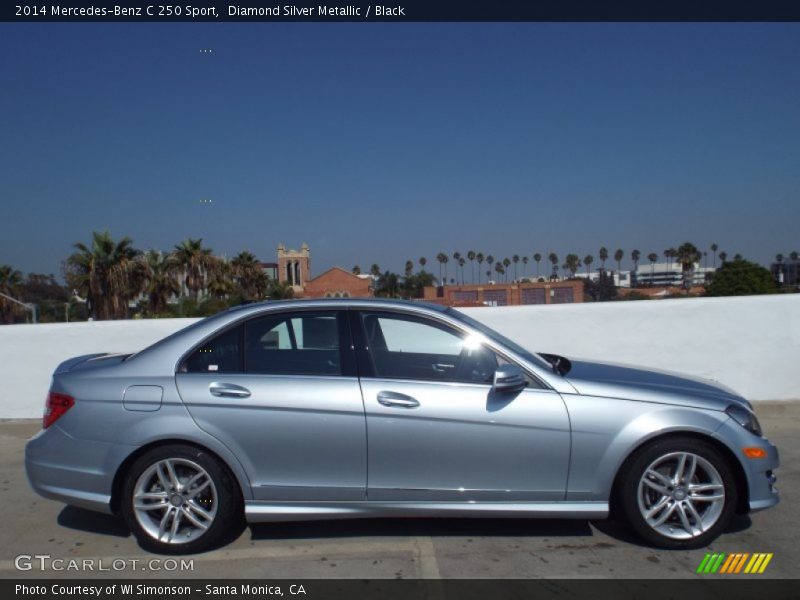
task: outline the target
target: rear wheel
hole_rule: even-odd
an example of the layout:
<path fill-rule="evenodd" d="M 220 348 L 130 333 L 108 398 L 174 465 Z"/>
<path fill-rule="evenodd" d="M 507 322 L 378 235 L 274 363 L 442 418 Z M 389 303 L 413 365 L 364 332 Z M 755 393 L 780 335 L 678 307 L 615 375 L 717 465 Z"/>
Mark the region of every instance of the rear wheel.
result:
<path fill-rule="evenodd" d="M 692 438 L 670 438 L 647 446 L 636 453 L 625 465 L 620 491 L 623 510 L 627 520 L 638 534 L 647 541 L 657 546 L 667 548 L 699 548 L 707 545 L 722 533 L 734 514 L 737 501 L 737 491 L 733 472 L 725 457 L 711 444 Z"/>
<path fill-rule="evenodd" d="M 128 473 L 123 487 L 122 510 L 123 516 L 142 547 L 155 552 L 179 554 L 200 552 L 218 546 L 241 521 L 241 498 L 235 482 L 225 466 L 207 452 L 190 446 L 172 445 L 156 448 L 144 454 L 135 461 Z"/>

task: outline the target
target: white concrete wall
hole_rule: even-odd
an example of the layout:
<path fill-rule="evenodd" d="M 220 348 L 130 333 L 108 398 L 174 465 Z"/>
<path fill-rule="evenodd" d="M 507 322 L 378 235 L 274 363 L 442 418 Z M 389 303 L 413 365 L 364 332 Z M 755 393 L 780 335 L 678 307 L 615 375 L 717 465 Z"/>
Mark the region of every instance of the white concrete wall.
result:
<path fill-rule="evenodd" d="M 800 295 L 641 301 L 545 306 L 531 306 L 465 309 L 467 313 L 532 350 L 562 354 L 568 357 L 621 362 L 677 371 L 718 380 L 753 400 L 781 400 L 800 399 Z M 0 326 L 0 418 L 27 418 L 40 417 L 53 370 L 60 362 L 73 356 L 98 352 L 130 352 L 138 350 L 191 323 L 194 318 L 81 323 Z"/>

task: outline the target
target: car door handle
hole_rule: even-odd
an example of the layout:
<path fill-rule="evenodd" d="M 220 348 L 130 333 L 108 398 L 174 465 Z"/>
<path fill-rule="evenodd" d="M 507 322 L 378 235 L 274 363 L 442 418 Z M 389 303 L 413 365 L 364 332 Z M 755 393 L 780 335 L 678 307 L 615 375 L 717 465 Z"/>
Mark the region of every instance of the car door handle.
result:
<path fill-rule="evenodd" d="M 377 398 L 378 402 L 383 405 L 388 407 L 411 408 L 419 407 L 419 403 L 415 398 L 399 393 L 388 391 L 382 391 L 378 393 Z"/>
<path fill-rule="evenodd" d="M 213 382 L 209 386 L 209 391 L 213 396 L 222 397 L 232 397 L 243 398 L 248 397 L 252 394 L 247 388 L 234 384 Z"/>

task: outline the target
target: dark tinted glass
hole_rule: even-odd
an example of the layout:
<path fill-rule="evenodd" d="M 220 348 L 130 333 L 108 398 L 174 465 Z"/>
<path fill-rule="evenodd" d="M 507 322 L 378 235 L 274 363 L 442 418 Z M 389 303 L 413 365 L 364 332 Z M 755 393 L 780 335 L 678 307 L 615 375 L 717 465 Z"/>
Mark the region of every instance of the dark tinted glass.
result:
<path fill-rule="evenodd" d="M 187 360 L 185 364 L 185 371 L 191 373 L 237 373 L 242 371 L 240 337 L 241 339 L 241 326 L 229 330 L 213 338 L 194 351 Z"/>
<path fill-rule="evenodd" d="M 336 312 L 300 312 L 291 314 L 279 315 L 255 319 L 245 324 L 245 368 L 247 373 L 285 375 L 342 375 L 340 344 L 340 325 Z"/>

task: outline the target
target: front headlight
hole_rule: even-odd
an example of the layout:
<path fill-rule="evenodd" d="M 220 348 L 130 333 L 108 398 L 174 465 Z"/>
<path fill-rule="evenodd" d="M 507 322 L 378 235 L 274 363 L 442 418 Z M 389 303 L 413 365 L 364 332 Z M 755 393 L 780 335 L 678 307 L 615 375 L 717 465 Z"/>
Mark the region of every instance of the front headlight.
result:
<path fill-rule="evenodd" d="M 739 405 L 730 405 L 725 411 L 729 416 L 750 432 L 760 437 L 762 436 L 762 432 L 760 424 L 754 413 Z"/>

